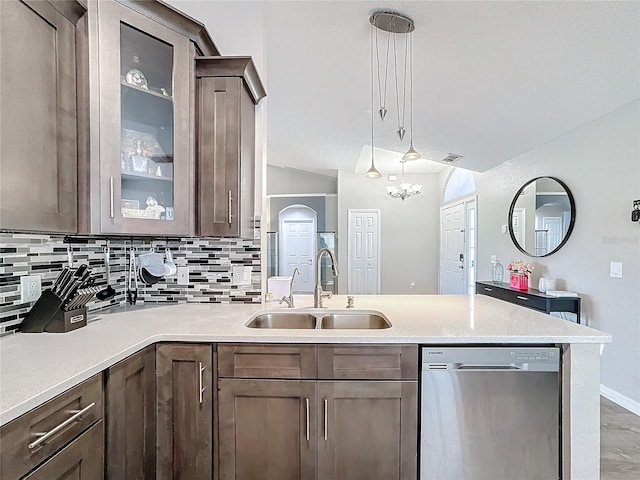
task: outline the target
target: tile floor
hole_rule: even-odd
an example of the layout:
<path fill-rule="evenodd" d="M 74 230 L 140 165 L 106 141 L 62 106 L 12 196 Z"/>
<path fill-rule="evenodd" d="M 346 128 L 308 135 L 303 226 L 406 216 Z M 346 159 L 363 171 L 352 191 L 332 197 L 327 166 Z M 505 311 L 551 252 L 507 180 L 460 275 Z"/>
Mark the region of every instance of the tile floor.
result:
<path fill-rule="evenodd" d="M 601 396 L 601 480 L 635 480 L 640 479 L 640 417 Z"/>

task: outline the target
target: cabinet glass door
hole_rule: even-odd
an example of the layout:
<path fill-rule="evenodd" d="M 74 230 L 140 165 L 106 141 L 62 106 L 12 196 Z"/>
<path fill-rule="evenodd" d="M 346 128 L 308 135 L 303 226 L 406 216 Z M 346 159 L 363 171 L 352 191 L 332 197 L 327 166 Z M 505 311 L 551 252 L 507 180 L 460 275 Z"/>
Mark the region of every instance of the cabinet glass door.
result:
<path fill-rule="evenodd" d="M 174 221 L 174 134 L 173 118 L 174 104 L 172 94 L 173 46 L 121 22 L 120 29 L 121 47 L 120 54 L 121 130 L 120 145 L 121 175 L 121 199 L 119 207 L 123 218 L 138 218 L 169 221 Z"/>
<path fill-rule="evenodd" d="M 192 218 L 191 179 L 193 175 L 190 144 L 191 132 L 191 72 L 188 39 L 116 2 L 99 2 L 100 40 L 100 157 L 102 185 L 108 188 L 108 198 L 103 194 L 102 232 L 170 235 L 191 233 Z"/>

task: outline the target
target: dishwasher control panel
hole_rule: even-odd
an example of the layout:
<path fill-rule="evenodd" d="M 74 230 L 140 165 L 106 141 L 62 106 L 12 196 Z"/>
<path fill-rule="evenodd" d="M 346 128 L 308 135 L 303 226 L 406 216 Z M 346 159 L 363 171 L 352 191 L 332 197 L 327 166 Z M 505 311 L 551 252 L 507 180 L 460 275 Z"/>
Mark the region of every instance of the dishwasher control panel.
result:
<path fill-rule="evenodd" d="M 559 369 L 560 361 L 560 349 L 555 347 L 425 347 L 422 350 L 422 368 L 429 370 L 460 370 L 483 369 L 544 370 L 548 371 Z"/>

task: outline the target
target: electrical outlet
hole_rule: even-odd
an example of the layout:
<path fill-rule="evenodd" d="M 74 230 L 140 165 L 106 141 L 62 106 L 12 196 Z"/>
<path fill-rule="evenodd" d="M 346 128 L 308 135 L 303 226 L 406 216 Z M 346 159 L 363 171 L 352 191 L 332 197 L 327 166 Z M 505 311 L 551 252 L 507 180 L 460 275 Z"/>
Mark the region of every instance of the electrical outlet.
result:
<path fill-rule="evenodd" d="M 189 270 L 188 266 L 178 266 L 177 269 L 177 284 L 180 285 L 188 285 L 189 281 Z"/>
<path fill-rule="evenodd" d="M 497 261 L 497 256 L 495 255 L 491 255 L 491 264 L 495 265 Z"/>
<path fill-rule="evenodd" d="M 22 276 L 20 281 L 21 287 L 21 302 L 24 303 L 35 301 L 40 297 L 41 293 L 41 277 L 38 275 L 31 275 L 29 276 Z"/>
<path fill-rule="evenodd" d="M 410 288 L 411 290 L 415 289 L 415 282 L 411 281 L 413 282 L 410 282 Z"/>
<path fill-rule="evenodd" d="M 251 278 L 252 266 L 232 266 L 232 285 L 251 285 Z"/>

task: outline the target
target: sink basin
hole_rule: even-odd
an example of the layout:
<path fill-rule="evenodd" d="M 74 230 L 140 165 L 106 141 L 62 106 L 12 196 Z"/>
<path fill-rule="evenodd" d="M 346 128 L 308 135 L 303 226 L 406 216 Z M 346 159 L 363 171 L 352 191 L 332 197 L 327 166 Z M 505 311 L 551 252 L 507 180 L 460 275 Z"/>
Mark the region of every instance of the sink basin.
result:
<path fill-rule="evenodd" d="M 391 324 L 381 313 L 373 311 L 311 309 L 305 310 L 293 310 L 262 311 L 258 313 L 245 324 L 248 328 L 273 329 L 382 329 L 390 328 Z"/>
<path fill-rule="evenodd" d="M 286 329 L 312 329 L 316 328 L 316 316 L 307 313 L 297 312 L 270 312 L 259 314 L 252 319 L 245 325 L 250 328 Z"/>
<path fill-rule="evenodd" d="M 320 328 L 325 329 L 385 329 L 391 327 L 391 323 L 381 315 L 374 313 L 348 312 L 333 313 L 322 316 L 321 321 Z"/>

